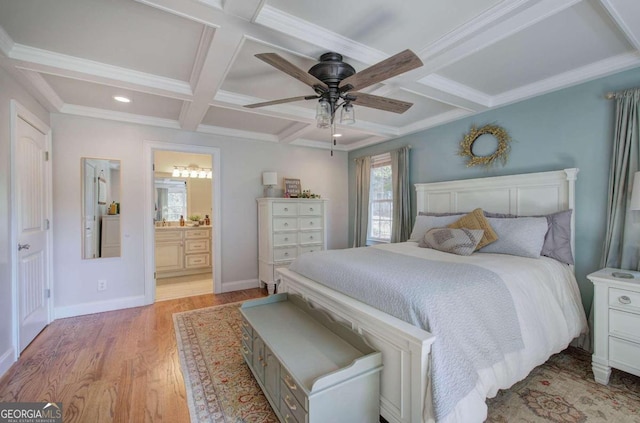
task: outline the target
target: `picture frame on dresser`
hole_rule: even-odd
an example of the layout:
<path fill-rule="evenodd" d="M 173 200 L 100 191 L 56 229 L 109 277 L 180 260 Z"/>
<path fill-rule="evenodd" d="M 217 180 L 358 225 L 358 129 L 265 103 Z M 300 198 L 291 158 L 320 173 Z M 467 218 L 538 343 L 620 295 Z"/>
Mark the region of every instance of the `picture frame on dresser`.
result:
<path fill-rule="evenodd" d="M 284 193 L 285 197 L 290 198 L 298 198 L 301 192 L 301 183 L 300 179 L 288 178 L 283 178 L 284 188 Z"/>

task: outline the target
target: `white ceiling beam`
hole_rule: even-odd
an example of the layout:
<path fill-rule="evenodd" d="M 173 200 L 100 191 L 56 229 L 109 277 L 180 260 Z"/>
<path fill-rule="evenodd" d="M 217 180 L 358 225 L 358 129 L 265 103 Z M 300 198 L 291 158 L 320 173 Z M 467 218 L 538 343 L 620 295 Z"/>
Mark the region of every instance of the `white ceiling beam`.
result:
<path fill-rule="evenodd" d="M 65 114 L 103 119 L 124 122 L 175 129 L 180 129 L 179 124 L 176 120 L 134 114 L 130 113 L 107 110 L 71 104 L 66 104 L 61 108 L 60 112 Z"/>
<path fill-rule="evenodd" d="M 299 122 L 295 122 L 281 132 L 277 135 L 280 143 L 287 144 L 304 137 L 304 135 L 314 130 L 315 126 L 311 124 L 307 123 Z"/>
<path fill-rule="evenodd" d="M 426 76 L 496 43 L 574 5 L 582 0 L 520 0 L 514 3 L 508 2 L 502 2 L 488 13 L 481 15 L 468 30 L 466 25 L 459 30 L 455 31 L 427 46 L 421 50 L 419 56 L 423 59 L 424 66 L 413 71 L 415 74 Z"/>
<path fill-rule="evenodd" d="M 265 0 L 226 0 L 223 9 L 226 14 L 238 17 L 248 21 L 253 22 L 263 7 Z"/>
<path fill-rule="evenodd" d="M 319 141 L 313 140 L 303 139 L 299 139 L 291 143 L 291 145 L 321 149 L 330 150 L 332 146 L 330 142 Z M 334 151 L 348 151 L 346 146 L 338 144 L 332 147 Z"/>
<path fill-rule="evenodd" d="M 203 29 L 197 50 L 189 82 L 190 85 L 193 91 L 201 75 L 203 67 L 215 33 L 215 28 L 205 25 Z"/>
<path fill-rule="evenodd" d="M 214 36 L 202 65 L 200 76 L 195 86 L 192 100 L 189 104 L 186 112 L 180 121 L 182 129 L 195 131 L 197 129 L 208 110 L 210 104 L 224 80 L 241 48 L 245 40 L 244 34 L 234 28 L 225 28 L 216 29 Z"/>
<path fill-rule="evenodd" d="M 607 0 L 600 0 L 600 2 L 632 46 L 636 50 L 640 51 L 640 4 L 637 0 L 633 1 Z"/>
<path fill-rule="evenodd" d="M 197 130 L 199 132 L 223 136 L 226 138 L 235 138 L 246 139 L 256 141 L 270 142 L 277 143 L 279 139 L 275 135 L 257 132 L 241 130 L 237 129 L 221 127 L 218 126 L 201 124 Z"/>
<path fill-rule="evenodd" d="M 54 111 L 59 112 L 65 104 L 55 91 L 42 76 L 41 74 L 34 71 L 26 70 L 21 70 L 21 71 L 35 89 L 40 93 L 42 98 L 46 102 L 45 107 L 50 111 Z"/>
<path fill-rule="evenodd" d="M 436 74 L 432 74 L 422 78 L 418 82 L 424 85 L 435 89 L 443 93 L 449 94 L 458 98 L 463 99 L 468 102 L 472 102 L 483 108 L 489 108 L 492 104 L 492 96 L 455 81 Z M 471 110 L 478 110 L 478 107 L 475 107 Z"/>
<path fill-rule="evenodd" d="M 191 88 L 187 82 L 115 66 L 40 49 L 15 43 L 9 55 L 17 68 L 23 69 L 101 84 L 119 87 L 183 100 L 191 98 L 192 93 Z"/>

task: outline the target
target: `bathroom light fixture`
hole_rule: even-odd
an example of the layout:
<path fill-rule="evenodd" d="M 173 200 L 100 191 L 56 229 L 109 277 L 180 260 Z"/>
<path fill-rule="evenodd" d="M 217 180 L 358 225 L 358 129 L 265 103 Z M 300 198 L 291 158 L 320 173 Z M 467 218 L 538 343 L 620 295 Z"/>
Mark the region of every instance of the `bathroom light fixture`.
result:
<path fill-rule="evenodd" d="M 126 103 L 130 103 L 131 101 L 132 100 L 128 98 L 123 96 L 113 96 L 113 99 L 119 102 Z"/>
<path fill-rule="evenodd" d="M 172 177 L 194 178 L 207 179 L 212 179 L 212 169 L 206 168 L 201 168 L 195 165 L 190 165 L 188 166 L 174 166 L 172 173 Z"/>

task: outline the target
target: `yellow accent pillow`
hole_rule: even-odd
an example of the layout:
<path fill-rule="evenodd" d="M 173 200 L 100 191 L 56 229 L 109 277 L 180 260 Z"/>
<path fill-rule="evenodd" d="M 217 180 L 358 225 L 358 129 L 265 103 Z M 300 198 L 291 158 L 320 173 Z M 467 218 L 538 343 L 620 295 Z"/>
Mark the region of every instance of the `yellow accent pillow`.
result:
<path fill-rule="evenodd" d="M 463 216 L 455 222 L 447 226 L 450 228 L 463 229 L 461 228 L 472 229 L 480 229 L 484 230 L 484 234 L 482 238 L 475 249 L 475 251 L 489 244 L 498 240 L 498 236 L 497 235 L 490 225 L 481 208 L 478 208 Z"/>

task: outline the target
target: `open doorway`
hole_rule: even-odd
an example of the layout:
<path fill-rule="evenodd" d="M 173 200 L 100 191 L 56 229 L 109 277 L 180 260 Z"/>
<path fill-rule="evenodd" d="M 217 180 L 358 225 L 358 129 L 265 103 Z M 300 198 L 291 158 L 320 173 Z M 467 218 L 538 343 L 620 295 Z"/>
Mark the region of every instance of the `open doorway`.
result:
<path fill-rule="evenodd" d="M 213 211 L 212 158 L 209 154 L 187 153 L 163 150 L 154 152 L 154 175 L 155 249 L 156 301 L 166 300 L 213 293 L 214 280 L 213 269 L 212 217 Z"/>
<path fill-rule="evenodd" d="M 175 144 L 146 142 L 145 155 L 152 171 L 148 174 L 145 212 L 145 264 L 146 282 L 145 287 L 147 302 L 221 292 L 219 221 L 220 213 L 219 152 L 217 148 Z"/>

